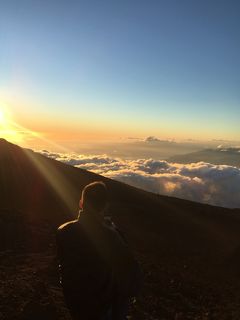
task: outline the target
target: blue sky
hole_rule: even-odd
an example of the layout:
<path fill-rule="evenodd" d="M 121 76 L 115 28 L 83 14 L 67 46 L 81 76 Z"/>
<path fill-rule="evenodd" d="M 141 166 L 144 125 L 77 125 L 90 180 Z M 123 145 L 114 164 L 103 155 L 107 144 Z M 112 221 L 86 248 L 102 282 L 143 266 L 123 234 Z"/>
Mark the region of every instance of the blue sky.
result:
<path fill-rule="evenodd" d="M 150 1 L 41 1 L 29 0 L 13 1 L 9 0 L 1 3 L 0 18 L 0 38 L 1 42 L 0 59 L 0 102 L 7 104 L 24 124 L 31 125 L 30 118 L 38 119 L 42 127 L 45 119 L 50 124 L 50 116 L 77 128 L 82 119 L 86 130 L 99 130 L 100 135 L 109 126 L 109 135 L 114 136 L 135 134 L 139 136 L 154 135 L 161 137 L 199 138 L 240 139 L 239 121 L 240 117 L 240 2 L 231 0 L 185 1 Z"/>

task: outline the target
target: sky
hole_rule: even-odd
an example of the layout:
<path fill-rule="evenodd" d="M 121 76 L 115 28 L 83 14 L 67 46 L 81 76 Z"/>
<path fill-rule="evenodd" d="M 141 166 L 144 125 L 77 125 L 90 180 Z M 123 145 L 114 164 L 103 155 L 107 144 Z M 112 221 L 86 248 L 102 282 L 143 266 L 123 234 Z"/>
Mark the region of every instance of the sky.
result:
<path fill-rule="evenodd" d="M 150 136 L 160 139 L 180 140 L 191 139 L 199 141 L 218 139 L 240 141 L 240 8 L 240 2 L 231 0 L 148 0 L 106 1 L 90 0 L 86 1 L 60 0 L 14 0 L 0 1 L 0 132 L 1 136 L 24 145 L 31 143 L 37 147 L 49 140 L 54 145 L 71 145 L 81 143 L 108 141 L 119 141 L 130 138 L 143 139 Z"/>

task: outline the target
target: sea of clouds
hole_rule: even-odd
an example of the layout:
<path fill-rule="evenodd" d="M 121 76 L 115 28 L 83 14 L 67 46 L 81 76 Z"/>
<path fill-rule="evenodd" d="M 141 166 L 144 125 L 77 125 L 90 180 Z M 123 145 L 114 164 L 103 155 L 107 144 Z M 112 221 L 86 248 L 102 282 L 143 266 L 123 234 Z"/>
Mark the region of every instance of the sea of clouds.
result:
<path fill-rule="evenodd" d="M 232 208 L 240 208 L 240 168 L 226 165 L 218 165 L 202 162 L 187 164 L 170 163 L 163 160 L 144 159 L 132 160 L 128 160 L 110 157 L 106 155 L 83 155 L 60 153 L 53 153 L 43 150 L 41 154 L 73 166 L 88 170 L 112 179 L 120 181 L 145 190 L 164 195 L 167 195 L 209 204 L 214 205 Z"/>

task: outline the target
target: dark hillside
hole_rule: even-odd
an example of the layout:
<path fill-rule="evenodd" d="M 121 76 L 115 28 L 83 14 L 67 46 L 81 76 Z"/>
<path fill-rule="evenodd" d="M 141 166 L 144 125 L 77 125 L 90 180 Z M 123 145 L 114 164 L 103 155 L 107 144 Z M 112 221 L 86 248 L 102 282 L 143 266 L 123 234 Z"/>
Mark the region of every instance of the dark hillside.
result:
<path fill-rule="evenodd" d="M 57 276 L 57 262 L 55 258 L 55 231 L 58 225 L 76 216 L 81 189 L 88 183 L 95 180 L 105 180 L 110 193 L 110 203 L 109 212 L 125 234 L 143 268 L 145 280 L 144 288 L 137 303 L 132 306 L 130 313 L 131 319 L 240 319 L 240 288 L 238 283 L 240 262 L 240 210 L 231 210 L 153 194 L 129 186 L 97 175 L 90 172 L 72 167 L 9 143 L 0 139 L 0 241 L 0 319 L 70 319 L 64 304 Z"/>

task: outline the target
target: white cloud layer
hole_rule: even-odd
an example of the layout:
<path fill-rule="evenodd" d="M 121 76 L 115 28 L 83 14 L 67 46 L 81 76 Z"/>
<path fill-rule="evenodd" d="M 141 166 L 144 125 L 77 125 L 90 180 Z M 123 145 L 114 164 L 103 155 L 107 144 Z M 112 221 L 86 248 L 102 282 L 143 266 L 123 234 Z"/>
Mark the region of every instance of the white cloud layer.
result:
<path fill-rule="evenodd" d="M 226 207 L 235 208 L 240 207 L 240 168 L 226 165 L 216 165 L 202 162 L 187 164 L 170 163 L 163 160 L 144 159 L 132 160 L 125 160 L 109 157 L 106 155 L 97 155 L 91 156 L 70 154 L 51 153 L 45 150 L 41 152 L 44 155 L 62 162 L 103 175 L 103 176 L 117 180 L 145 190 L 160 194 L 172 196 L 204 203 Z"/>

